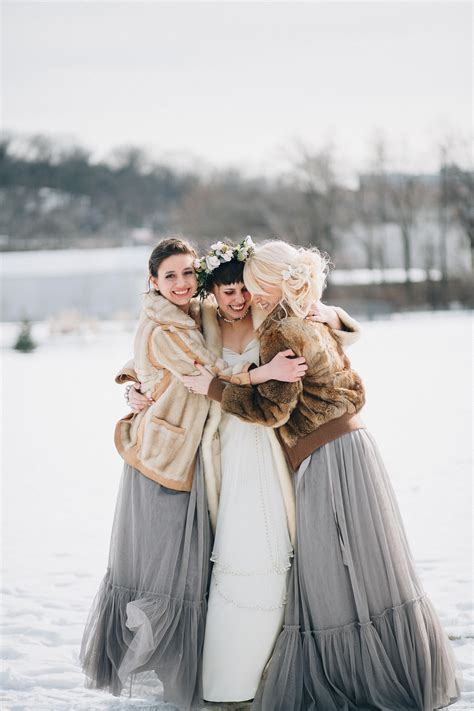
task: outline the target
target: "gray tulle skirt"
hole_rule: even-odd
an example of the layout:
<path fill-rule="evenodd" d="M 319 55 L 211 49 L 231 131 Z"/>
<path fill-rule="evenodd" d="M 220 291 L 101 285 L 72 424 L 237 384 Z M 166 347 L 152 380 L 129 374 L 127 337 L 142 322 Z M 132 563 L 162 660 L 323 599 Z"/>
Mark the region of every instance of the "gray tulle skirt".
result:
<path fill-rule="evenodd" d="M 201 681 L 201 656 L 204 633 L 210 552 L 210 531 L 201 464 L 198 460 L 191 493 L 172 491 L 147 478 L 129 465 L 125 465 L 118 496 L 112 532 L 108 568 L 92 606 L 83 636 L 80 657 L 89 688 L 101 688 L 119 696 L 128 680 L 148 678 L 152 669 L 163 685 L 165 700 L 187 709 L 202 696 Z"/>
<path fill-rule="evenodd" d="M 459 694 L 452 649 L 433 608 L 423 591 L 417 576 L 392 488 L 374 440 L 366 430 L 359 430 L 343 436 L 317 450 L 298 472 L 296 485 L 297 521 L 297 544 L 290 579 L 284 627 L 277 641 L 273 655 L 251 709 L 262 711 L 348 711 L 353 709 L 405 711 L 409 709 L 431 711 L 452 704 Z"/>

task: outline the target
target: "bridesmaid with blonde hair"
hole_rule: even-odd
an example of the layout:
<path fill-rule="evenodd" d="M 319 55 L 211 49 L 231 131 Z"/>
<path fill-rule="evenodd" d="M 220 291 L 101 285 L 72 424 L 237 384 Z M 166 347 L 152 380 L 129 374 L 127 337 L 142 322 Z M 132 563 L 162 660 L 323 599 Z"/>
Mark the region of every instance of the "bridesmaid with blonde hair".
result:
<path fill-rule="evenodd" d="M 223 410 L 245 421 L 265 425 L 276 430 L 294 476 L 296 499 L 296 544 L 283 626 L 252 708 L 264 711 L 345 711 L 351 709 L 434 710 L 456 702 L 459 692 L 452 649 L 438 618 L 417 577 L 394 493 L 376 444 L 359 415 L 366 398 L 361 378 L 354 372 L 335 335 L 327 325 L 304 320 L 312 302 L 320 300 L 328 269 L 328 259 L 315 249 L 298 249 L 280 240 L 260 245 L 245 264 L 244 280 L 255 301 L 267 315 L 259 329 L 260 363 L 266 363 L 280 350 L 289 349 L 306 360 L 308 368 L 303 380 L 291 383 L 270 381 L 257 386 L 224 384 L 200 367 L 201 375 L 185 378 L 186 385 L 219 401 Z"/>

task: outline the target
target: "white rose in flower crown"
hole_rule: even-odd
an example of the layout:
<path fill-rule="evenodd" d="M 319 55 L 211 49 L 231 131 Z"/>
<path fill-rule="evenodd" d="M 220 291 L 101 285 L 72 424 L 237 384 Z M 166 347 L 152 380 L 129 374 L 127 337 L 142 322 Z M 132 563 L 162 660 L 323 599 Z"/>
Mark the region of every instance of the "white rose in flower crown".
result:
<path fill-rule="evenodd" d="M 228 262 L 232 260 L 233 255 L 232 250 L 228 249 L 220 255 L 224 262 Z"/>
<path fill-rule="evenodd" d="M 220 265 L 220 261 L 218 257 L 213 255 L 209 256 L 205 256 L 207 257 L 205 259 L 207 268 L 209 271 L 213 271 L 214 269 Z"/>
<path fill-rule="evenodd" d="M 222 253 L 223 247 L 225 250 L 226 245 L 221 241 L 219 241 L 211 245 L 210 250 L 210 251 L 214 251 L 217 253 Z"/>
<path fill-rule="evenodd" d="M 194 268 L 196 269 L 200 269 L 202 267 L 201 260 L 199 259 L 195 259 L 193 263 Z"/>

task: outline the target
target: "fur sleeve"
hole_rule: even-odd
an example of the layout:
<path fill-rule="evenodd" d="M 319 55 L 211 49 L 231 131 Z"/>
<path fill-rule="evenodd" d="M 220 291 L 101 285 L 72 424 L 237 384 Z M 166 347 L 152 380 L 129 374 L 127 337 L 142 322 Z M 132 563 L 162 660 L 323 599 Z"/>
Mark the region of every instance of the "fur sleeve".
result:
<path fill-rule="evenodd" d="M 343 309 L 341 307 L 333 306 L 344 326 L 344 330 L 333 330 L 343 348 L 351 345 L 360 339 L 361 331 L 360 324 Z"/>
<path fill-rule="evenodd" d="M 122 384 L 126 382 L 139 382 L 135 369 L 134 359 L 130 359 L 122 368 L 118 373 L 115 378 L 115 383 Z"/>
<path fill-rule="evenodd" d="M 181 376 L 199 374 L 194 363 L 214 367 L 218 360 L 215 355 L 205 348 L 204 341 L 201 333 L 197 330 L 183 330 L 172 328 L 164 328 L 158 325 L 149 336 L 148 351 L 149 358 L 153 365 L 166 368 L 179 378 Z"/>
<path fill-rule="evenodd" d="M 249 376 L 247 372 L 250 364 L 243 364 L 236 375 L 232 368 L 227 367 L 226 363 L 206 347 L 202 334 L 198 329 L 181 330 L 170 328 L 165 328 L 157 326 L 150 335 L 148 346 L 149 357 L 152 364 L 165 368 L 179 378 L 186 375 L 199 375 L 195 363 L 208 367 L 216 375 L 229 382 L 244 383 L 249 383 Z"/>
<path fill-rule="evenodd" d="M 297 404 L 302 390 L 302 382 L 286 383 L 272 380 L 254 387 L 227 385 L 222 389 L 221 401 L 222 409 L 235 415 L 245 421 L 264 425 L 273 428 L 278 427 L 286 423 Z M 300 334 L 300 326 L 303 322 L 297 319 L 287 319 L 274 326 L 262 335 L 260 343 L 261 349 L 260 355 L 262 363 L 268 363 L 278 352 L 291 348 L 296 356 L 305 355 L 307 336 L 303 330 Z"/>

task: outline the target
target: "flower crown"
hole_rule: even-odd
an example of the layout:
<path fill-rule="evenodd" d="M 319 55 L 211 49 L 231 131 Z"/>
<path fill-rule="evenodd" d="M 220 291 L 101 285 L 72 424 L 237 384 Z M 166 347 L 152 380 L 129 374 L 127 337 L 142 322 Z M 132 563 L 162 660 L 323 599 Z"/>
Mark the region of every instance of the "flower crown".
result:
<path fill-rule="evenodd" d="M 229 262 L 233 259 L 240 262 L 244 262 L 255 253 L 255 246 L 250 235 L 249 235 L 235 247 L 224 242 L 219 241 L 210 246 L 210 250 L 201 258 L 194 260 L 194 265 L 196 273 L 198 285 L 197 292 L 202 299 L 205 295 L 207 282 L 212 272 L 222 264 Z"/>

